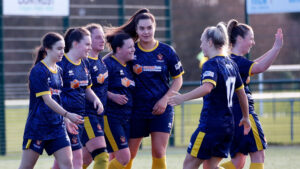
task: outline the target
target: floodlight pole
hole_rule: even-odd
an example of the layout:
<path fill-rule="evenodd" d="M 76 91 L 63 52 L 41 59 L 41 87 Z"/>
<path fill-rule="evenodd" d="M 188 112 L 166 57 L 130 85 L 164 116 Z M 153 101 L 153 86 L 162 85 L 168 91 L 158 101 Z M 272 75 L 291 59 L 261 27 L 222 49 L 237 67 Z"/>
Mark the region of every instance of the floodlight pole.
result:
<path fill-rule="evenodd" d="M 4 1 L 0 0 L 0 155 L 5 155 L 6 153 L 6 145 L 5 120 L 5 103 L 4 80 L 4 61 L 3 42 L 3 2 Z"/>

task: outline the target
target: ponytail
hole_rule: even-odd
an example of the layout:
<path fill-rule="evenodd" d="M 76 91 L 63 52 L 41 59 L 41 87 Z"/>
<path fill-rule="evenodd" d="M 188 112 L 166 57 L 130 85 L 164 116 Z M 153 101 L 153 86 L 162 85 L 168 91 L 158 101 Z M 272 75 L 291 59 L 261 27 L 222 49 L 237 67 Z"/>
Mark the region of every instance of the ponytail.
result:
<path fill-rule="evenodd" d="M 43 46 L 40 46 L 36 48 L 36 58 L 34 64 L 35 65 L 39 62 L 44 59 L 47 54 L 47 53 L 45 49 Z"/>
<path fill-rule="evenodd" d="M 231 19 L 228 23 L 227 26 L 227 30 L 229 37 L 229 41 L 232 46 L 234 46 L 236 44 L 236 40 L 238 36 L 241 36 L 243 39 L 245 36 L 248 32 L 249 31 L 253 29 L 249 26 L 249 25 L 241 23 L 240 23 L 236 20 L 235 19 Z"/>

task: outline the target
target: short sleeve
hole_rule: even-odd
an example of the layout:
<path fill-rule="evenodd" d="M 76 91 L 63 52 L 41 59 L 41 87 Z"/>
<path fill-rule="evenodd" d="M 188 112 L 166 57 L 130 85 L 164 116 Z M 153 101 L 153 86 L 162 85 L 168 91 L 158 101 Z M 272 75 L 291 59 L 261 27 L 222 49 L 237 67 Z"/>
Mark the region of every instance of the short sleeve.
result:
<path fill-rule="evenodd" d="M 240 59 L 239 63 L 236 64 L 238 65 L 240 74 L 245 76 L 249 76 L 253 75 L 251 73 L 253 66 L 256 63 L 254 62 L 249 60 L 243 57 L 240 57 Z"/>
<path fill-rule="evenodd" d="M 49 76 L 48 78 L 47 72 L 46 72 L 42 70 L 38 70 L 37 67 L 34 67 L 31 72 L 30 75 L 29 79 L 30 85 L 30 89 L 35 95 L 37 97 L 48 94 L 50 95 L 51 94 L 49 85 L 48 80 Z"/>
<path fill-rule="evenodd" d="M 203 83 L 208 82 L 212 83 L 214 86 L 215 88 L 217 84 L 216 83 L 218 78 L 217 67 L 217 66 L 213 64 L 216 62 L 208 61 L 205 63 L 204 63 L 202 71 L 201 80 L 202 85 Z"/>
<path fill-rule="evenodd" d="M 168 61 L 167 66 L 168 64 L 168 69 L 173 79 L 175 79 L 181 76 L 184 72 L 181 61 L 180 60 L 178 56 L 174 50 L 174 49 L 170 47 L 169 52 L 170 50 L 169 54 L 170 53 L 168 57 Z"/>

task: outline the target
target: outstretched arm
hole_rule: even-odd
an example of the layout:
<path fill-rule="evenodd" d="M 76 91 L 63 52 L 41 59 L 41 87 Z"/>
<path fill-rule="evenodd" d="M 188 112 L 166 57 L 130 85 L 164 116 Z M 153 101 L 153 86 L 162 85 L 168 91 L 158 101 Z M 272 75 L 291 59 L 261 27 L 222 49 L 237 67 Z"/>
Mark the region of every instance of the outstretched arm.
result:
<path fill-rule="evenodd" d="M 178 94 L 169 98 L 168 104 L 172 106 L 178 105 L 186 101 L 202 97 L 210 93 L 214 86 L 213 84 L 209 82 L 205 82 L 204 84 L 199 87 L 187 93 L 183 94 L 182 95 Z"/>
<path fill-rule="evenodd" d="M 252 69 L 251 74 L 256 74 L 261 73 L 267 70 L 272 64 L 277 57 L 283 45 L 283 37 L 282 30 L 280 27 L 277 31 L 277 32 L 275 35 L 275 41 L 273 47 L 263 55 L 255 60 L 256 64 L 254 64 Z"/>

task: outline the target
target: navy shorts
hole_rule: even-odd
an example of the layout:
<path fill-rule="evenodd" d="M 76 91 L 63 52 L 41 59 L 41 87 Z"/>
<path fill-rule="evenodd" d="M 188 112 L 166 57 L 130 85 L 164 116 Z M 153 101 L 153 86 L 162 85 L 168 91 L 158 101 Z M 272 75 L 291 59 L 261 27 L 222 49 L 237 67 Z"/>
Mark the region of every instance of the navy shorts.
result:
<path fill-rule="evenodd" d="M 171 111 L 163 113 L 164 114 L 156 116 L 153 118 L 142 118 L 134 117 L 134 115 L 131 119 L 130 125 L 130 138 L 135 138 L 148 137 L 150 133 L 154 132 L 158 132 L 171 133 L 171 131 L 173 126 L 174 116 L 174 112 L 172 108 Z"/>
<path fill-rule="evenodd" d="M 243 127 L 239 127 L 236 119 L 235 128 L 235 133 L 233 141 L 230 149 L 230 153 L 231 157 L 234 157 L 237 153 L 241 153 L 245 155 L 246 155 L 251 152 L 254 152 L 266 149 L 267 148 L 267 144 L 263 131 L 261 124 L 257 116 L 258 115 L 253 112 L 251 112 L 249 116 L 249 117 L 251 124 L 251 129 L 248 135 L 244 135 L 243 132 Z"/>
<path fill-rule="evenodd" d="M 44 148 L 48 155 L 51 155 L 57 151 L 65 147 L 70 146 L 70 142 L 69 137 L 65 135 L 65 136 L 54 139 L 48 140 L 37 140 L 24 138 L 23 141 L 23 150 L 30 149 L 40 154 L 41 156 L 43 153 Z"/>
<path fill-rule="evenodd" d="M 109 153 L 114 152 L 115 152 L 121 149 L 128 148 L 128 141 L 130 129 L 129 118 L 127 119 L 120 119 L 105 115 L 104 118 L 104 124 L 105 138 L 107 145 L 107 149 Z"/>
<path fill-rule="evenodd" d="M 206 133 L 204 132 L 198 127 L 194 133 L 193 134 L 190 141 L 187 151 L 191 156 L 204 160 L 209 159 L 212 157 L 214 157 L 227 158 L 229 151 L 231 142 L 233 138 L 233 132 L 234 131 L 225 133 L 225 129 L 224 132 L 220 132 L 214 131 Z"/>
<path fill-rule="evenodd" d="M 82 134 L 81 135 L 80 139 L 83 146 L 90 140 L 96 137 L 103 136 L 104 136 L 103 126 L 103 122 L 102 120 L 102 125 L 99 121 L 99 117 L 95 115 L 89 115 L 84 117 L 84 129 Z"/>

